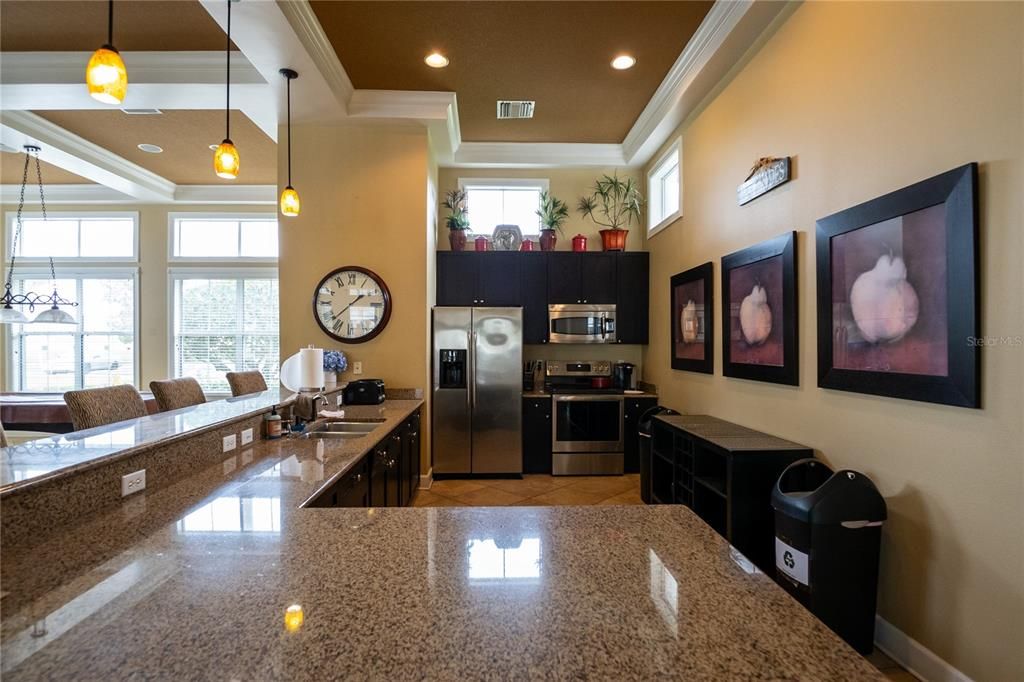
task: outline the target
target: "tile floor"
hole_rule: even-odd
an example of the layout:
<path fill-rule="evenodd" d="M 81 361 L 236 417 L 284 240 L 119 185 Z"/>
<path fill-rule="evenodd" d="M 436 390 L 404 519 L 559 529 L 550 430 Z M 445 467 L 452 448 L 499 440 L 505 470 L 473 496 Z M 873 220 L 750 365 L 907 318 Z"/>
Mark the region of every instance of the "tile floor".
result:
<path fill-rule="evenodd" d="M 454 506 L 542 506 L 557 505 L 644 504 L 639 494 L 639 474 L 628 474 L 622 477 L 606 476 L 555 477 L 547 475 L 526 475 L 521 479 L 454 479 L 434 481 L 430 490 L 419 490 L 413 505 L 423 507 Z M 902 668 L 888 656 L 876 649 L 867 659 L 889 680 L 900 682 L 916 682 L 917 678 Z"/>

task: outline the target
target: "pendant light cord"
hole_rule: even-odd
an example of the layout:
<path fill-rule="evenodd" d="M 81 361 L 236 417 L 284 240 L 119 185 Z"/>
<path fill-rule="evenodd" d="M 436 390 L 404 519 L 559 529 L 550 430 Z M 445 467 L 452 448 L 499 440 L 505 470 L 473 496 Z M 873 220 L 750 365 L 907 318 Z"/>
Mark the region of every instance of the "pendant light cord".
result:
<path fill-rule="evenodd" d="M 226 139 L 230 140 L 230 63 L 231 33 L 231 10 L 232 0 L 227 0 L 227 22 L 226 45 Z"/>
<path fill-rule="evenodd" d="M 292 133 L 290 123 L 291 112 L 290 101 L 290 86 L 292 78 L 287 76 L 286 75 L 287 87 L 287 117 L 288 139 L 287 153 L 288 161 L 288 185 L 290 188 L 292 183 L 291 172 L 291 168 L 292 164 L 291 159 L 291 137 Z"/>
<path fill-rule="evenodd" d="M 113 41 L 112 37 L 113 31 L 113 19 L 114 13 L 113 4 L 113 0 L 109 0 L 108 7 L 108 38 L 107 45 L 113 47 Z"/>
<path fill-rule="evenodd" d="M 36 174 L 40 196 L 40 204 L 44 222 L 47 218 L 45 199 L 41 174 L 41 168 L 38 151 L 31 151 L 26 150 L 22 181 L 19 194 L 19 200 L 16 218 L 16 227 L 12 242 L 11 258 L 5 285 L 5 289 L 9 291 L 11 289 L 19 243 L 23 228 L 23 213 L 30 163 L 30 156 L 35 156 Z M 49 260 L 51 279 L 55 286 L 56 281 L 54 261 L 51 254 Z"/>

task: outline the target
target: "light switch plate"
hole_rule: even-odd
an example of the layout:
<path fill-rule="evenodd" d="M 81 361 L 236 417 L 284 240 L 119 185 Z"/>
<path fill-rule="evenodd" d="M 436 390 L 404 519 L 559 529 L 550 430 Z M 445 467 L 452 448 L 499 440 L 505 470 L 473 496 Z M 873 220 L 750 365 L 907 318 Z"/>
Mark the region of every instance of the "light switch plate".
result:
<path fill-rule="evenodd" d="M 361 375 L 363 373 L 362 362 L 360 361 L 355 361 L 353 364 L 353 374 L 357 375 Z"/>
<path fill-rule="evenodd" d="M 146 486 L 146 470 L 142 469 L 123 476 L 121 478 L 121 489 L 122 497 L 130 495 L 144 490 Z"/>
<path fill-rule="evenodd" d="M 223 437 L 223 452 L 228 452 L 235 449 L 236 445 L 236 434 L 232 434 L 227 436 Z"/>
<path fill-rule="evenodd" d="M 243 446 L 248 444 L 253 441 L 253 428 L 248 428 L 241 431 L 241 445 Z"/>

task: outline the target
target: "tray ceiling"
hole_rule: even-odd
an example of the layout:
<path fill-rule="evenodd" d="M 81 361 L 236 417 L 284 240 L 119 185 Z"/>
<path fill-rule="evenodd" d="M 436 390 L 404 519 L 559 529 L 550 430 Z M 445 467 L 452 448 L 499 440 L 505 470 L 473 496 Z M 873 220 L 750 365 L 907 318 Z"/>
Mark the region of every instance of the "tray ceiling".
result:
<path fill-rule="evenodd" d="M 242 113 L 232 111 L 231 136 L 241 155 L 241 172 L 236 180 L 222 180 L 213 173 L 211 144 L 217 144 L 224 138 L 224 113 L 216 110 L 169 110 L 157 115 L 130 115 L 114 110 L 38 111 L 34 113 L 65 129 L 177 184 L 246 184 L 277 184 L 277 159 L 276 144 L 269 138 Z M 158 154 L 146 153 L 137 148 L 140 143 L 153 144 L 165 150 Z"/>
<path fill-rule="evenodd" d="M 0 184 L 9 185 L 20 185 L 23 177 L 24 163 L 24 154 L 15 152 L 1 152 L 0 157 Z M 51 185 L 84 184 L 93 184 L 91 181 L 71 173 L 61 168 L 40 160 L 40 167 L 44 185 L 44 190 Z M 32 160 L 29 172 L 29 187 L 26 193 L 26 203 L 31 206 L 38 206 L 38 190 L 34 188 L 36 183 L 35 164 Z"/>
<path fill-rule="evenodd" d="M 0 5 L 0 48 L 4 51 L 49 52 L 72 51 L 94 51 L 107 39 L 107 2 L 99 0 L 4 0 Z M 121 51 L 190 51 L 223 50 L 225 46 L 225 34 L 206 10 L 196 0 L 120 0 L 114 4 L 114 44 Z"/>
<path fill-rule="evenodd" d="M 359 89 L 453 91 L 457 94 L 462 140 L 487 142 L 561 142 L 620 143 L 710 9 L 712 2 L 381 2 L 317 0 L 310 4 L 354 86 Z M 496 120 L 496 101 L 502 99 L 536 100 L 535 118 L 527 120 Z M 637 65 L 625 72 L 612 69 L 609 61 L 622 52 L 637 57 Z M 424 65 L 424 56 L 436 50 L 448 57 L 451 65 L 441 70 Z"/>

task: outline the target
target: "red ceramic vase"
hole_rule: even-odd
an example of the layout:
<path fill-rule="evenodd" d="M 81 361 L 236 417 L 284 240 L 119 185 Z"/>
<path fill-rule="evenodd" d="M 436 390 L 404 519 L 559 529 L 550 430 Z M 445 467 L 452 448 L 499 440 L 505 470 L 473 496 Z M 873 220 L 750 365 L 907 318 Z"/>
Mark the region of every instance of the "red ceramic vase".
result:
<path fill-rule="evenodd" d="M 474 239 L 475 251 L 479 252 L 483 252 L 488 250 L 488 238 L 481 236 Z"/>
<path fill-rule="evenodd" d="M 606 229 L 600 231 L 602 239 L 604 251 L 625 251 L 626 242 L 626 238 L 628 234 L 628 230 L 616 230 Z"/>
<path fill-rule="evenodd" d="M 587 252 L 587 237 L 581 234 L 578 234 L 572 238 L 572 250 L 575 252 Z"/>
<path fill-rule="evenodd" d="M 522 241 L 519 251 L 524 252 L 530 252 L 534 251 L 534 242 L 528 239 Z"/>
<path fill-rule="evenodd" d="M 540 235 L 540 246 L 542 251 L 554 251 L 557 241 L 557 235 L 555 230 L 551 229 L 542 229 Z"/>
<path fill-rule="evenodd" d="M 459 229 L 449 230 L 449 237 L 450 247 L 452 251 L 463 251 L 466 244 L 466 235 L 464 230 Z"/>

